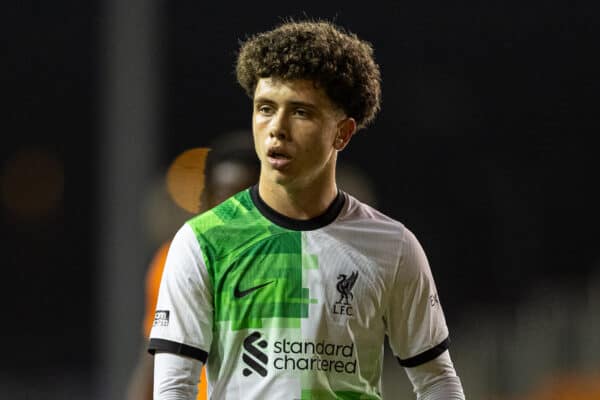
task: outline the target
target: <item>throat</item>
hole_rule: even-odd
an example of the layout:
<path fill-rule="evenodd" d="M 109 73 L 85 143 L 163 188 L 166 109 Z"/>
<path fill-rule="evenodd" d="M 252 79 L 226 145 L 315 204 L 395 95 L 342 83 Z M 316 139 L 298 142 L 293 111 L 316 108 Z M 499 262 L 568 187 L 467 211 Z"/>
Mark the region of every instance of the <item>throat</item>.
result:
<path fill-rule="evenodd" d="M 259 183 L 259 194 L 262 200 L 271 208 L 275 211 L 289 218 L 300 220 L 308 220 L 319 216 L 325 213 L 337 196 L 337 189 L 334 183 L 325 187 L 319 187 L 315 185 L 311 187 L 294 188 L 292 185 L 287 185 L 269 184 L 261 179 Z"/>

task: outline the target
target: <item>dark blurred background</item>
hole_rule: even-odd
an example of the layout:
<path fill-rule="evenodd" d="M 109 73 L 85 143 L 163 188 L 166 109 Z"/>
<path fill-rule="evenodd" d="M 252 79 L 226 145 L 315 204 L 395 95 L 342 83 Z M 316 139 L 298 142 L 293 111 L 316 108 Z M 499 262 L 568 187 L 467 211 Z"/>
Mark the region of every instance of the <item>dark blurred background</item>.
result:
<path fill-rule="evenodd" d="M 598 17 L 593 2 L 558 5 L 508 2 L 379 4 L 306 1 L 296 7 L 261 3 L 105 1 L 28 1 L 6 1 L 0 8 L 2 118 L 0 156 L 0 230 L 2 234 L 2 286 L 0 301 L 5 310 L 0 381 L 0 398 L 120 399 L 140 345 L 144 273 L 156 244 L 147 231 L 158 209 L 149 206 L 149 197 L 172 160 L 187 148 L 205 146 L 222 133 L 250 126 L 251 104 L 235 81 L 234 64 L 239 41 L 256 32 L 269 29 L 287 17 L 331 19 L 374 44 L 383 79 L 383 109 L 373 125 L 357 134 L 339 161 L 359 168 L 372 181 L 379 209 L 410 227 L 421 241 L 429 257 L 455 344 L 452 353 L 470 399 L 519 395 L 562 373 L 584 374 L 600 370 L 599 269 L 600 204 L 596 136 L 600 127 L 599 104 Z"/>

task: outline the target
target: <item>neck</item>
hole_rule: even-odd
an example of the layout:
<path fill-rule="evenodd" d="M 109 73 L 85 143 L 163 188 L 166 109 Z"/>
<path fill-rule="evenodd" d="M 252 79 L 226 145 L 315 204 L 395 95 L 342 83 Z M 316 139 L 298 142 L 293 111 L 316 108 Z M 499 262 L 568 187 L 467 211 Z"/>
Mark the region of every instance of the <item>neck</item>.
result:
<path fill-rule="evenodd" d="M 328 208 L 337 196 L 337 188 L 335 182 L 334 176 L 327 177 L 321 181 L 313 182 L 309 185 L 300 187 L 292 185 L 283 185 L 266 179 L 262 173 L 259 182 L 259 193 L 262 200 L 271 208 L 281 214 L 290 218 L 301 220 L 307 220 L 322 215 Z"/>

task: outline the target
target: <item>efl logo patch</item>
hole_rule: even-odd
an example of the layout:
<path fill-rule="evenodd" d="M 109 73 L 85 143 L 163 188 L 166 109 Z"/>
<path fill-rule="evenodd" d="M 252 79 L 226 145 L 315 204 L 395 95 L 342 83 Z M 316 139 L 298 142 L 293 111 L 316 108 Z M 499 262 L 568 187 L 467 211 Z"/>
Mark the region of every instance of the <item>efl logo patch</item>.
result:
<path fill-rule="evenodd" d="M 162 326 L 164 327 L 168 326 L 169 322 L 169 310 L 156 310 L 153 325 L 154 327 L 158 326 Z"/>

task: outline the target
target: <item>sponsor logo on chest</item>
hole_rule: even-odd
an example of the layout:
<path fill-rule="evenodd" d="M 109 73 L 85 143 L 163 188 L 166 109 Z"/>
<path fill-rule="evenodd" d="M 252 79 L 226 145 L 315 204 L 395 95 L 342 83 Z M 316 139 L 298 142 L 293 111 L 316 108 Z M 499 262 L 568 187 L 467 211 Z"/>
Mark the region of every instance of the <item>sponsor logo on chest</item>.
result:
<path fill-rule="evenodd" d="M 269 374 L 268 369 L 294 371 L 321 371 L 330 373 L 347 374 L 356 374 L 357 364 L 354 343 L 343 344 L 331 342 L 324 339 L 318 341 L 308 340 L 292 340 L 285 338 L 281 338 L 269 340 L 258 331 L 254 331 L 243 340 L 242 360 L 243 364 L 242 375 L 247 377 L 255 373 L 264 378 Z M 268 357 L 267 352 L 270 345 L 273 357 Z"/>

